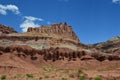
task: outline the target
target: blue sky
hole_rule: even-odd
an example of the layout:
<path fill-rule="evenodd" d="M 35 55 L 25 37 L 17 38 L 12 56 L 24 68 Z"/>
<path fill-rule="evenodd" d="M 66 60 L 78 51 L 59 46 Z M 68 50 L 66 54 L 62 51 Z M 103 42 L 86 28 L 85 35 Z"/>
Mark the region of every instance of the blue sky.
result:
<path fill-rule="evenodd" d="M 26 31 L 26 30 L 29 26 L 34 27 L 42 25 L 49 25 L 53 23 L 67 22 L 67 24 L 72 26 L 75 32 L 78 36 L 79 37 L 81 42 L 87 44 L 100 42 L 105 41 L 109 39 L 114 36 L 119 36 L 120 34 L 120 0 L 0 0 L 0 24 L 4 24 L 12 27 L 19 32 L 21 32 Z"/>

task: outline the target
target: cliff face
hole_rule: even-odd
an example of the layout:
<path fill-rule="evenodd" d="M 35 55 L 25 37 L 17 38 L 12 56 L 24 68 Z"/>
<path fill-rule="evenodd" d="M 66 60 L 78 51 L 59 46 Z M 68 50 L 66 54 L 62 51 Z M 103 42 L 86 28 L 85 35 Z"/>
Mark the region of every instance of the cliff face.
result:
<path fill-rule="evenodd" d="M 28 28 L 27 32 L 23 33 L 16 33 L 16 31 L 12 28 L 6 27 L 8 26 L 1 25 L 0 28 L 1 33 L 0 34 L 1 35 L 0 38 L 0 46 L 4 46 L 17 45 L 27 45 L 33 48 L 39 49 L 43 49 L 44 47 L 44 49 L 52 47 L 57 47 L 68 48 L 72 49 L 77 50 L 78 43 L 79 45 L 80 43 L 80 42 L 78 38 L 74 32 L 71 26 L 69 26 L 65 23 L 62 23 L 58 24 L 54 24 L 50 26 L 43 26 L 35 28 Z M 15 34 L 10 34 L 13 33 Z"/>
<path fill-rule="evenodd" d="M 71 39 L 77 42 L 79 42 L 79 40 L 75 33 L 74 32 L 71 26 L 69 26 L 65 23 L 62 23 L 58 24 L 54 24 L 50 26 L 44 26 L 37 28 L 30 28 L 32 27 L 28 28 L 27 32 L 35 33 L 42 34 L 47 34 L 49 36 L 55 37 L 55 36 L 63 38 Z"/>
<path fill-rule="evenodd" d="M 3 25 L 0 24 L 0 34 L 4 33 L 7 34 L 13 33 L 17 33 L 14 29 L 7 26 Z"/>
<path fill-rule="evenodd" d="M 96 44 L 92 45 L 85 45 L 81 43 L 80 43 L 78 38 L 72 29 L 73 28 L 69 26 L 68 27 L 66 23 L 62 23 L 60 24 L 54 24 L 50 26 L 44 26 L 37 28 L 28 28 L 28 31 L 24 33 L 17 33 L 14 29 L 7 27 L 3 25 L 0 25 L 0 71 L 0 75 L 6 74 L 10 75 L 19 74 L 17 73 L 22 74 L 24 73 L 25 75 L 29 73 L 38 73 L 37 75 L 44 72 L 50 72 L 51 74 L 51 70 L 55 71 L 57 70 L 53 70 L 53 68 L 49 71 L 45 71 L 45 67 L 44 69 L 43 66 L 51 66 L 62 69 L 66 72 L 64 69 L 70 70 L 70 73 L 72 69 L 73 70 L 77 69 L 78 73 L 78 69 L 82 69 L 90 71 L 94 70 L 93 71 L 93 72 L 88 74 L 87 75 L 91 74 L 95 71 L 95 72 L 99 71 L 101 72 L 97 74 L 95 73 L 93 74 L 100 75 L 109 75 L 110 71 L 113 70 L 111 73 L 114 75 L 119 75 L 120 71 L 119 72 L 120 62 L 120 37 L 116 37 L 111 39 L 106 42 Z M 59 78 L 52 77 L 53 75 L 54 77 L 53 72 L 52 73 L 51 79 L 54 80 L 53 78 L 57 79 Z M 104 73 L 103 71 L 104 69 L 106 73 L 106 69 L 108 69 L 108 74 Z M 11 78 L 7 77 L 8 79 L 9 80 L 13 80 L 12 76 Z M 40 67 L 42 67 L 42 71 L 39 71 Z M 116 79 L 113 75 L 114 79 L 115 80 L 120 80 L 120 79 Z M 103 79 L 106 80 L 113 80 L 111 79 Z M 78 79 L 78 77 L 74 78 L 72 79 Z M 74 74 L 75 70 L 71 73 Z M 46 70 L 49 70 L 49 68 L 46 68 Z M 20 78 L 18 78 L 23 80 L 25 79 Z M 91 76 L 90 79 L 92 79 Z M 44 74 L 43 77 L 45 76 Z M 24 78 L 26 79 L 27 77 Z M 85 75 L 86 76 L 86 72 Z"/>

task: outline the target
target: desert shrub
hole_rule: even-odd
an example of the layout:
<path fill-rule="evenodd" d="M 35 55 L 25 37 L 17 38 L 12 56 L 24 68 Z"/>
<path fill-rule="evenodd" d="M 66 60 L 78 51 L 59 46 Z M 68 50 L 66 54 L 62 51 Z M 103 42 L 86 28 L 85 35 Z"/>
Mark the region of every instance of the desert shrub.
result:
<path fill-rule="evenodd" d="M 65 73 L 69 73 L 69 71 L 70 70 L 66 69 L 62 72 Z"/>
<path fill-rule="evenodd" d="M 23 78 L 25 76 L 21 74 L 16 74 L 18 75 L 14 76 L 14 78 Z"/>
<path fill-rule="evenodd" d="M 102 80 L 102 78 L 101 77 L 97 77 L 93 80 Z"/>
<path fill-rule="evenodd" d="M 48 71 L 47 67 L 43 66 L 42 68 L 44 71 Z"/>
<path fill-rule="evenodd" d="M 83 73 L 82 69 L 78 69 L 77 72 L 77 78 L 79 79 L 81 74 Z"/>
<path fill-rule="evenodd" d="M 45 78 L 49 78 L 49 76 L 47 75 L 45 75 Z"/>
<path fill-rule="evenodd" d="M 49 71 L 49 72 L 54 70 L 54 67 L 52 66 L 44 66 L 41 68 L 45 71 Z"/>
<path fill-rule="evenodd" d="M 1 78 L 1 80 L 6 80 L 7 76 L 6 75 L 2 75 Z"/>
<path fill-rule="evenodd" d="M 78 69 L 78 73 L 82 73 L 82 69 Z"/>
<path fill-rule="evenodd" d="M 39 80 L 42 80 L 42 77 L 39 77 Z"/>
<path fill-rule="evenodd" d="M 79 80 L 85 80 L 85 77 L 80 77 Z"/>
<path fill-rule="evenodd" d="M 67 78 L 61 78 L 61 80 L 67 80 Z"/>
<path fill-rule="evenodd" d="M 72 74 L 69 75 L 70 78 L 74 78 L 75 76 Z"/>
<path fill-rule="evenodd" d="M 27 78 L 33 78 L 34 77 L 33 74 L 26 74 Z"/>

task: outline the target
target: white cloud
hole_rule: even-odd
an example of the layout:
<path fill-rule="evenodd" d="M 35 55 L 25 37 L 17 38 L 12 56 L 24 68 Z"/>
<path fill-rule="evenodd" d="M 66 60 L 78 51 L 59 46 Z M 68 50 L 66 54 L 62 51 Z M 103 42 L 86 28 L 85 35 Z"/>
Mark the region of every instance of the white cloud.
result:
<path fill-rule="evenodd" d="M 0 9 L 0 14 L 5 15 L 8 13 L 4 10 Z"/>
<path fill-rule="evenodd" d="M 37 18 L 32 16 L 25 16 L 24 18 L 28 20 L 33 21 L 37 20 L 40 21 L 45 21 L 41 18 Z"/>
<path fill-rule="evenodd" d="M 120 4 L 120 0 L 112 0 L 113 3 Z"/>
<path fill-rule="evenodd" d="M 20 23 L 20 28 L 22 28 L 22 31 L 25 32 L 26 32 L 29 27 L 34 27 L 32 28 L 37 27 L 41 26 L 35 22 L 38 21 L 45 21 L 43 19 L 30 16 L 26 16 L 24 17 L 25 21 L 21 24 Z"/>
<path fill-rule="evenodd" d="M 15 5 L 10 5 L 12 4 L 6 5 L 4 5 L 0 4 L 0 14 L 5 15 L 7 14 L 7 11 L 11 11 L 15 14 L 19 14 L 20 13 L 19 8 Z"/>

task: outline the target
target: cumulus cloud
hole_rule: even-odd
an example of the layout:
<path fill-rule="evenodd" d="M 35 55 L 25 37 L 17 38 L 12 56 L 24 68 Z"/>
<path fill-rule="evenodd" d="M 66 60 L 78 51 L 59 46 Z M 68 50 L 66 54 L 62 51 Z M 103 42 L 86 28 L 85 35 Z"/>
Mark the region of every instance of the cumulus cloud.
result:
<path fill-rule="evenodd" d="M 18 7 L 15 5 L 10 4 L 6 5 L 0 4 L 0 14 L 5 15 L 7 15 L 8 11 L 14 12 L 12 13 L 19 15 L 17 14 L 21 14 L 20 18 L 23 18 L 25 20 L 20 24 L 20 28 L 21 28 L 23 32 L 26 32 L 29 27 L 38 27 L 41 25 L 37 22 L 45 21 L 41 18 L 37 18 L 32 16 L 23 16 L 20 11 Z M 48 21 L 45 22 L 50 25 L 50 22 Z"/>
<path fill-rule="evenodd" d="M 113 3 L 120 4 L 120 0 L 112 0 Z"/>
<path fill-rule="evenodd" d="M 24 21 L 21 25 L 20 23 L 20 28 L 22 28 L 22 31 L 25 32 L 26 32 L 29 27 L 34 27 L 32 28 L 36 27 L 39 27 L 40 25 L 35 22 L 38 21 L 45 21 L 41 18 L 37 18 L 32 16 L 26 16 L 24 17 Z"/>
<path fill-rule="evenodd" d="M 4 5 L 0 4 L 0 14 L 5 15 L 7 15 L 7 11 L 10 11 L 14 13 L 15 14 L 20 14 L 19 8 L 15 5 L 10 4 L 8 5 Z"/>

